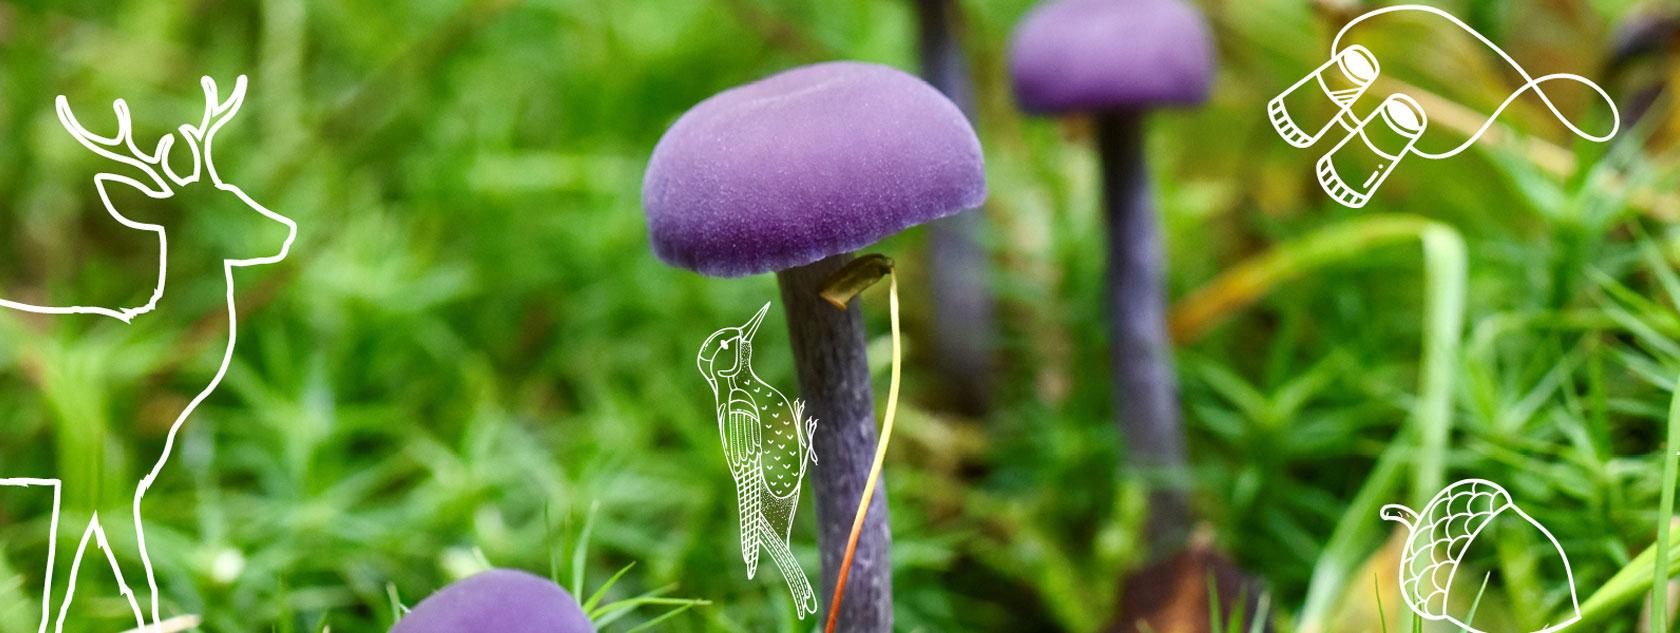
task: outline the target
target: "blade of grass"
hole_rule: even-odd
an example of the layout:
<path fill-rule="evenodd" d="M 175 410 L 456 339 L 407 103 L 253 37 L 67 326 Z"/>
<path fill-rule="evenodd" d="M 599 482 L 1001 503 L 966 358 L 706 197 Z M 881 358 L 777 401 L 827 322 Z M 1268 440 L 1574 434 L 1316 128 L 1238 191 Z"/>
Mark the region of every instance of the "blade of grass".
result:
<path fill-rule="evenodd" d="M 1244 586 L 1239 592 L 1236 602 L 1233 603 L 1232 611 L 1227 618 L 1224 630 L 1230 633 L 1236 633 L 1240 631 L 1244 628 L 1242 625 L 1247 615 L 1247 586 Z"/>
<path fill-rule="evenodd" d="M 1414 500 L 1421 502 L 1434 494 L 1442 484 L 1452 412 L 1452 396 L 1463 326 L 1468 270 L 1466 245 L 1457 232 L 1444 224 L 1433 224 L 1424 230 L 1422 237 L 1425 263 L 1425 288 L 1426 294 L 1423 366 L 1420 378 L 1420 400 L 1414 419 L 1420 446 L 1414 467 Z"/>
<path fill-rule="evenodd" d="M 545 501 L 543 509 L 544 543 L 549 555 L 549 579 L 556 584 L 560 584 L 559 569 L 560 565 L 554 532 L 554 528 L 551 517 L 551 504 Z"/>
<path fill-rule="evenodd" d="M 1680 390 L 1671 399 L 1671 405 L 1667 422 L 1667 440 L 1663 447 L 1663 474 L 1656 542 L 1654 546 L 1652 590 L 1652 607 L 1651 618 L 1653 631 L 1669 631 L 1666 587 L 1670 576 L 1671 525 L 1674 513 L 1676 475 L 1680 465 L 1680 432 Z"/>
<path fill-rule="evenodd" d="M 1322 631 L 1333 608 L 1340 603 L 1341 592 L 1350 579 L 1351 572 L 1362 562 L 1366 544 L 1375 538 L 1382 525 L 1371 517 L 1377 517 L 1380 509 L 1399 489 L 1404 457 L 1411 447 L 1403 442 L 1392 442 L 1379 458 L 1371 473 L 1342 515 L 1314 566 L 1300 620 L 1300 630 L 1309 633 Z"/>
<path fill-rule="evenodd" d="M 388 582 L 386 588 L 391 610 L 393 623 L 400 621 L 407 610 L 401 602 L 396 585 Z"/>
<path fill-rule="evenodd" d="M 660 600 L 664 594 L 674 589 L 677 586 L 673 583 L 659 587 L 633 597 L 605 604 L 587 614 L 599 628 L 611 620 L 602 619 L 609 614 L 638 606 L 644 604 L 652 604 L 651 600 Z"/>
<path fill-rule="evenodd" d="M 1652 582 L 1658 574 L 1651 574 L 1657 555 L 1657 549 L 1654 542 L 1653 546 L 1644 550 L 1615 574 L 1581 604 L 1580 609 L 1581 616 L 1575 628 L 1581 628 L 1604 621 L 1618 614 L 1619 610 L 1638 599 L 1651 588 Z M 1667 555 L 1669 562 L 1667 571 L 1669 578 L 1679 571 L 1680 553 L 1676 551 L 1675 544 L 1671 542 Z M 1563 614 L 1562 619 L 1567 619 L 1567 614 Z"/>
<path fill-rule="evenodd" d="M 1379 622 L 1382 633 L 1387 633 L 1388 631 L 1386 615 L 1380 587 L 1380 578 L 1373 574 L 1373 590 L 1374 598 L 1379 615 Z"/>
<path fill-rule="evenodd" d="M 628 614 L 638 607 L 651 605 L 680 607 L 687 606 L 696 606 L 700 604 L 710 604 L 709 601 L 686 598 L 669 598 L 651 597 L 653 598 L 635 599 L 613 603 L 602 609 L 606 613 L 601 619 L 595 622 L 598 628 L 602 628 Z"/>
<path fill-rule="evenodd" d="M 573 583 L 572 596 L 583 595 L 583 591 L 587 553 L 593 527 L 599 507 L 599 502 L 597 501 L 592 504 L 577 542 L 574 547 L 572 562 L 572 575 Z"/>
<path fill-rule="evenodd" d="M 1491 577 L 1491 572 L 1484 575 L 1483 582 L 1475 595 L 1465 618 L 1464 623 L 1470 627 L 1474 627 L 1474 618 L 1479 608 L 1480 601 L 1484 595 Z"/>
<path fill-rule="evenodd" d="M 1256 609 L 1255 617 L 1251 620 L 1247 633 L 1261 633 L 1267 630 L 1266 624 L 1270 614 L 1271 597 L 1269 593 L 1263 591 L 1260 596 L 1259 603 Z"/>
<path fill-rule="evenodd" d="M 1216 580 L 1211 570 L 1206 575 L 1205 579 L 1208 599 L 1207 601 L 1209 624 L 1215 630 L 1221 630 L 1220 619 L 1220 599 Z"/>
<path fill-rule="evenodd" d="M 637 626 L 627 630 L 626 633 L 634 633 L 641 631 L 648 630 L 659 624 L 691 609 L 697 606 L 703 606 L 711 604 L 709 601 L 704 600 L 694 599 L 676 608 Z"/>
<path fill-rule="evenodd" d="M 1654 241 L 1645 238 L 1641 229 L 1640 255 L 1647 267 L 1655 276 L 1668 299 L 1671 307 L 1680 308 L 1680 276 L 1667 262 Z"/>
<path fill-rule="evenodd" d="M 637 564 L 633 561 L 626 565 L 613 575 L 588 598 L 582 606 L 583 610 L 587 612 L 591 611 L 602 600 L 609 589 L 613 586 L 629 571 Z"/>

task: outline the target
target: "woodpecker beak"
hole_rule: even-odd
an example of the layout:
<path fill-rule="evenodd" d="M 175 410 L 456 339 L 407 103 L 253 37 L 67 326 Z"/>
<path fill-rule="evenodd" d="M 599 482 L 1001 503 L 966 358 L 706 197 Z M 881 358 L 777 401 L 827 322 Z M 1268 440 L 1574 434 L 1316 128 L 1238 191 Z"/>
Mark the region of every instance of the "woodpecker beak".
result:
<path fill-rule="evenodd" d="M 767 313 L 772 303 L 767 302 L 758 312 L 754 317 L 741 327 L 742 332 L 739 339 L 744 342 L 750 342 L 753 338 Z"/>

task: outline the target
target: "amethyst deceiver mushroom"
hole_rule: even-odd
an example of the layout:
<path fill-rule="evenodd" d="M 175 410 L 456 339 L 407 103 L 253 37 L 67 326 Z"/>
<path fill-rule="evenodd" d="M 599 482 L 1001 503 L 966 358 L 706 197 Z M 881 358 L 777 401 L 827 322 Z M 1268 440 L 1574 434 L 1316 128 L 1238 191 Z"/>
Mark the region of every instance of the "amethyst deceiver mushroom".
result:
<path fill-rule="evenodd" d="M 550 580 L 522 571 L 506 569 L 492 569 L 453 583 L 421 601 L 392 628 L 390 633 L 590 633 L 596 630 L 575 598 Z"/>
<path fill-rule="evenodd" d="M 935 221 L 928 226 L 926 270 L 933 321 L 932 339 L 934 358 L 951 395 L 951 405 L 963 413 L 973 415 L 985 412 L 992 389 L 991 379 L 995 326 L 995 307 L 987 282 L 989 262 L 982 240 L 984 213 L 962 213 Z M 921 75 L 956 104 L 970 119 L 974 119 L 974 94 L 967 60 L 957 36 L 959 11 L 956 0 L 914 0 L 918 25 L 918 53 Z"/>
<path fill-rule="evenodd" d="M 878 439 L 860 310 L 854 301 L 842 312 L 819 297 L 820 286 L 858 251 L 902 230 L 978 206 L 986 196 L 980 143 L 966 118 L 952 102 L 922 80 L 886 66 L 852 62 L 832 62 L 801 67 L 719 93 L 690 109 L 661 137 L 650 158 L 643 185 L 643 200 L 653 252 L 666 263 L 716 277 L 738 277 L 776 271 L 801 391 L 816 425 L 812 474 L 825 599 L 831 595 Z M 885 496 L 877 493 L 872 500 L 851 569 L 839 631 L 891 631 L 892 617 L 888 519 Z"/>
<path fill-rule="evenodd" d="M 1191 106 L 1205 101 L 1212 81 L 1215 59 L 1208 30 L 1195 10 L 1180 0 L 1060 0 L 1036 6 L 1014 31 L 1009 64 L 1016 99 L 1026 111 L 1045 114 L 1090 113 L 1096 122 L 1109 237 L 1107 301 L 1118 420 L 1133 466 L 1183 475 L 1186 460 L 1176 383 L 1166 325 L 1162 246 L 1143 152 L 1143 124 L 1149 110 L 1169 106 Z M 1171 551 L 1188 535 L 1189 513 L 1185 491 L 1176 486 L 1157 487 L 1152 496 L 1147 533 L 1155 556 Z"/>

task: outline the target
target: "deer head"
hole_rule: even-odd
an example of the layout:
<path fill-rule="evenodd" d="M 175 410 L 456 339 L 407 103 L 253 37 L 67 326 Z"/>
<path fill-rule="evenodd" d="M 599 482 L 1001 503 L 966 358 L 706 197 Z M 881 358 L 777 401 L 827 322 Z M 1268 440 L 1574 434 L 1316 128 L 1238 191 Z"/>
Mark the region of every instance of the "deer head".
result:
<path fill-rule="evenodd" d="M 88 309 L 82 311 L 105 314 L 127 321 L 135 315 L 150 311 L 162 296 L 168 267 L 168 222 L 144 221 L 137 216 L 118 209 L 110 193 L 113 184 L 128 186 L 155 200 L 175 197 L 178 193 L 199 188 L 235 198 L 238 207 L 255 212 L 257 217 L 280 224 L 286 229 L 286 236 L 276 251 L 256 256 L 229 257 L 222 260 L 227 267 L 242 267 L 275 263 L 286 258 L 297 233 L 296 222 L 262 206 L 237 187 L 223 181 L 215 166 L 212 149 L 216 134 L 238 111 L 246 94 L 247 78 L 241 74 L 227 99 L 220 99 L 215 81 L 206 75 L 201 81 L 206 100 L 203 118 L 196 124 L 184 124 L 161 138 L 149 153 L 135 143 L 130 109 L 122 98 L 112 102 L 117 124 L 116 135 L 108 137 L 90 132 L 76 119 L 64 95 L 56 99 L 57 114 L 63 127 L 86 149 L 121 166 L 124 173 L 100 173 L 93 178 L 108 214 L 127 227 L 156 233 L 160 246 L 159 280 L 151 299 L 145 306 L 120 310 Z"/>

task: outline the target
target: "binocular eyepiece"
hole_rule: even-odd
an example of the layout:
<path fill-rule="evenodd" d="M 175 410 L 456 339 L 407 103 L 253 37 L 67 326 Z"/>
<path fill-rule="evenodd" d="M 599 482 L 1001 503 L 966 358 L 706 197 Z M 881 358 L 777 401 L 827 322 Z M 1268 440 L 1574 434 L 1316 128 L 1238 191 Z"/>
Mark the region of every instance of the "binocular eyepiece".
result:
<path fill-rule="evenodd" d="M 1290 145 L 1300 148 L 1312 147 L 1335 123 L 1350 131 L 1354 129 L 1355 122 L 1350 110 L 1380 73 L 1380 65 L 1373 54 L 1363 46 L 1354 45 L 1346 48 L 1270 101 L 1267 106 L 1269 119 L 1274 128 Z"/>
<path fill-rule="evenodd" d="M 1360 208 L 1368 202 L 1372 194 L 1411 150 L 1427 125 L 1427 119 L 1420 105 L 1409 96 L 1397 93 L 1388 97 L 1384 102 L 1316 163 L 1316 174 L 1320 185 L 1331 198 L 1350 208 Z"/>

